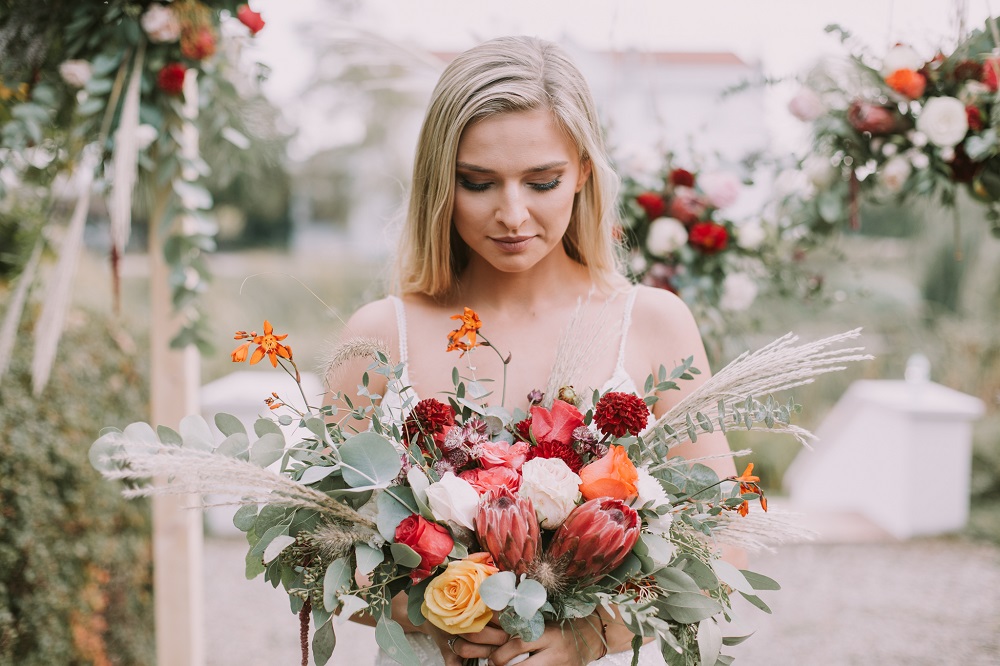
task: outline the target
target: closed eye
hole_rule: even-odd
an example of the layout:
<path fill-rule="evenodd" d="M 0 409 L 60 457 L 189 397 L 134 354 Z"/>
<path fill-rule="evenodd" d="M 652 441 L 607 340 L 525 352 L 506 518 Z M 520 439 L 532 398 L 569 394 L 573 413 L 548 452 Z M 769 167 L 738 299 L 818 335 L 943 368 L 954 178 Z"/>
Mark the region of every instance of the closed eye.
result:
<path fill-rule="evenodd" d="M 491 182 L 474 182 L 459 176 L 458 182 L 460 186 L 468 191 L 477 192 L 482 192 L 490 188 L 494 184 Z M 544 192 L 553 190 L 561 184 L 561 178 L 557 177 L 552 180 L 544 183 L 528 183 L 528 187 L 539 192 Z"/>
<path fill-rule="evenodd" d="M 561 180 L 558 176 L 552 180 L 548 182 L 544 183 L 530 183 L 529 186 L 533 189 L 540 192 L 553 190 L 561 184 Z"/>
<path fill-rule="evenodd" d="M 477 183 L 468 180 L 462 177 L 461 176 L 458 180 L 460 186 L 467 190 L 474 192 L 481 192 L 486 190 L 493 184 L 490 182 Z"/>

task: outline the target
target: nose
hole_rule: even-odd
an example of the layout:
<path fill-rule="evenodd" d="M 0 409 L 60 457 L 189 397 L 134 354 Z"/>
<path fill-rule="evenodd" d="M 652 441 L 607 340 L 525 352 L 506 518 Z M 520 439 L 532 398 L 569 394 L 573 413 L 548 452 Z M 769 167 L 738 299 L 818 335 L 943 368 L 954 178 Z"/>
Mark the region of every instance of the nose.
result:
<path fill-rule="evenodd" d="M 518 184 L 510 184 L 501 191 L 495 214 L 496 220 L 510 230 L 517 230 L 529 217 L 528 211 Z"/>

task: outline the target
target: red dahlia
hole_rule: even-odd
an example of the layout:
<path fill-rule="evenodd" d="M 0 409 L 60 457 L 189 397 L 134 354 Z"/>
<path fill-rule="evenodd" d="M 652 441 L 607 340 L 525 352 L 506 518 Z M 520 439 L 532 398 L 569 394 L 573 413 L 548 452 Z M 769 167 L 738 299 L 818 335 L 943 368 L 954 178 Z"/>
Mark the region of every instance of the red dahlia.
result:
<path fill-rule="evenodd" d="M 447 427 L 454 425 L 454 411 L 452 407 L 432 398 L 428 398 L 418 402 L 411 411 L 404 424 L 404 438 L 408 443 L 420 434 L 433 435 L 443 433 Z"/>
<path fill-rule="evenodd" d="M 649 416 L 649 411 L 644 401 L 634 394 L 619 392 L 609 392 L 600 398 L 595 407 L 594 421 L 602 433 L 616 437 L 621 437 L 627 434 L 638 435 L 647 424 Z"/>
<path fill-rule="evenodd" d="M 675 169 L 670 172 L 668 179 L 670 184 L 676 186 L 693 187 L 695 183 L 695 176 L 690 172 L 683 169 Z"/>
<path fill-rule="evenodd" d="M 726 248 L 728 241 L 728 233 L 724 226 L 710 222 L 700 222 L 695 224 L 690 228 L 689 235 L 689 244 L 698 248 L 706 254 L 713 254 Z"/>
<path fill-rule="evenodd" d="M 661 217 L 664 213 L 666 209 L 665 202 L 661 196 L 653 192 L 643 192 L 636 197 L 637 203 L 643 208 L 646 213 L 647 217 L 651 220 Z"/>
<path fill-rule="evenodd" d="M 526 459 L 530 460 L 534 458 L 557 458 L 563 460 L 574 473 L 578 473 L 582 467 L 583 461 L 579 453 L 576 452 L 571 444 L 551 441 L 543 441 L 529 448 Z"/>
<path fill-rule="evenodd" d="M 530 416 L 515 424 L 515 429 L 519 437 L 525 441 L 532 442 L 530 433 L 532 420 Z"/>
<path fill-rule="evenodd" d="M 181 63 L 168 63 L 162 68 L 158 74 L 157 81 L 159 88 L 168 94 L 177 95 L 181 94 L 183 90 L 183 86 L 186 73 L 186 69 Z"/>

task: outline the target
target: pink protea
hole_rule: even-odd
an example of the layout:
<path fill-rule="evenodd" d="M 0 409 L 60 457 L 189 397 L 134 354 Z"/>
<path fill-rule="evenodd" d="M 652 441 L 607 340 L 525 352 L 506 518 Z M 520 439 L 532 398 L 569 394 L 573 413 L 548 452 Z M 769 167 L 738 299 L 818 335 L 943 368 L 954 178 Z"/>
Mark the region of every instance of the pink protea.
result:
<path fill-rule="evenodd" d="M 546 554 L 548 558 L 565 563 L 565 577 L 586 582 L 597 578 L 614 570 L 625 558 L 635 545 L 640 533 L 640 520 L 636 511 L 618 499 L 599 498 L 590 500 L 575 508 L 557 530 Z"/>
<path fill-rule="evenodd" d="M 504 571 L 511 571 L 519 575 L 525 573 L 535 558 L 540 542 L 540 530 L 531 500 L 514 494 L 504 485 L 483 495 L 475 520 L 476 533 L 482 546 L 491 554 L 497 567 Z"/>

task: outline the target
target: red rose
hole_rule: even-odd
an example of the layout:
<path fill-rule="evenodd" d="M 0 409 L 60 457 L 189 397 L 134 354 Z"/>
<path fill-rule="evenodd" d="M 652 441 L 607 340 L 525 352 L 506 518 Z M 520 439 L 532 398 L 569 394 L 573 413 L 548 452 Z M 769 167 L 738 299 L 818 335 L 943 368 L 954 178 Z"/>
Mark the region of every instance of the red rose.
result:
<path fill-rule="evenodd" d="M 216 41 L 212 30 L 208 27 L 201 27 L 194 29 L 184 31 L 181 38 L 181 52 L 184 57 L 194 60 L 202 60 L 211 56 L 216 52 Z"/>
<path fill-rule="evenodd" d="M 181 63 L 168 63 L 162 68 L 158 74 L 157 81 L 159 88 L 167 94 L 178 95 L 182 93 L 184 81 L 186 73 L 186 69 Z"/>
<path fill-rule="evenodd" d="M 728 240 L 728 233 L 724 226 L 711 222 L 701 222 L 692 226 L 689 232 L 689 243 L 693 246 L 698 248 L 706 254 L 714 254 L 726 248 Z"/>
<path fill-rule="evenodd" d="M 975 105 L 966 105 L 966 111 L 969 129 L 973 131 L 979 131 L 983 129 L 984 125 L 981 112 Z"/>
<path fill-rule="evenodd" d="M 1000 66 L 1000 58 L 987 58 L 982 69 L 982 81 L 990 90 L 994 92 L 998 90 L 998 77 L 997 73 Z"/>
<path fill-rule="evenodd" d="M 983 65 L 973 60 L 964 60 L 954 67 L 952 76 L 957 82 L 961 82 L 969 80 L 980 80 L 983 75 Z"/>
<path fill-rule="evenodd" d="M 671 199 L 669 207 L 669 215 L 678 220 L 687 226 L 692 225 L 704 216 L 708 207 L 707 203 L 693 190 L 686 187 L 678 187 L 673 198 Z"/>
<path fill-rule="evenodd" d="M 545 441 L 556 442 L 568 444 L 572 442 L 572 433 L 576 428 L 584 425 L 582 414 L 576 408 L 561 400 L 556 400 L 550 410 L 537 406 L 531 408 L 531 433 L 534 437 L 534 441 L 538 443 Z"/>
<path fill-rule="evenodd" d="M 609 392 L 600 398 L 595 407 L 594 421 L 602 433 L 616 437 L 621 437 L 627 434 L 638 435 L 646 426 L 649 416 L 649 409 L 645 402 L 635 394 L 620 392 Z"/>
<path fill-rule="evenodd" d="M 896 129 L 896 119 L 892 111 L 887 108 L 856 100 L 850 106 L 847 114 L 848 122 L 856 129 L 861 132 L 868 132 L 874 135 L 890 133 Z"/>
<path fill-rule="evenodd" d="M 421 562 L 410 574 L 411 580 L 415 583 L 427 577 L 435 567 L 444 562 L 454 546 L 454 540 L 446 528 L 436 523 L 427 520 L 416 514 L 412 514 L 399 523 L 395 532 L 395 541 L 410 547 L 421 556 Z"/>
<path fill-rule="evenodd" d="M 239 7 L 237 11 L 237 19 L 241 22 L 249 29 L 253 36 L 265 27 L 265 23 L 261 17 L 260 13 L 252 11 L 248 5 L 244 4 Z"/>
<path fill-rule="evenodd" d="M 675 169 L 670 172 L 668 179 L 669 183 L 674 186 L 693 187 L 695 182 L 695 176 L 690 172 L 683 169 Z"/>
<path fill-rule="evenodd" d="M 643 208 L 646 213 L 647 217 L 651 220 L 661 217 L 665 210 L 665 205 L 661 196 L 653 192 L 645 192 L 638 195 L 636 198 L 637 203 Z"/>

